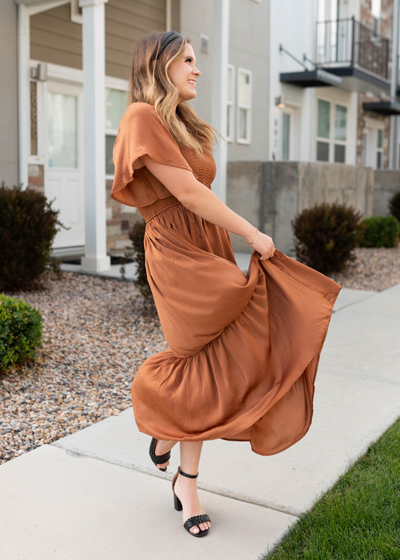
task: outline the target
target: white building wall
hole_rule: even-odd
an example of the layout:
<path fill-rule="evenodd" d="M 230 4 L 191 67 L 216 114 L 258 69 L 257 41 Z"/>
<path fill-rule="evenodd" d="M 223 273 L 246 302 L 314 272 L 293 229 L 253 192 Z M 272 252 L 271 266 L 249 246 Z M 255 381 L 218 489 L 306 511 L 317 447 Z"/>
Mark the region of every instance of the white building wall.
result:
<path fill-rule="evenodd" d="M 292 116 L 291 125 L 294 129 L 291 139 L 292 143 L 291 160 L 300 161 L 316 161 L 317 97 L 320 96 L 328 100 L 345 104 L 348 108 L 346 164 L 356 164 L 357 94 L 338 87 L 303 88 L 279 82 L 280 72 L 304 72 L 304 67 L 284 52 L 279 51 L 280 44 L 311 71 L 314 67 L 310 61 L 303 62 L 303 52 L 312 61 L 316 61 L 316 41 L 319 0 L 304 0 L 297 2 L 290 0 L 270 0 L 270 58 L 269 77 L 270 81 L 269 134 L 268 160 L 282 160 L 282 114 L 286 109 L 279 108 L 274 104 L 277 97 L 281 95 Z M 340 18 L 354 15 L 359 20 L 360 4 L 359 0 L 342 0 Z"/>

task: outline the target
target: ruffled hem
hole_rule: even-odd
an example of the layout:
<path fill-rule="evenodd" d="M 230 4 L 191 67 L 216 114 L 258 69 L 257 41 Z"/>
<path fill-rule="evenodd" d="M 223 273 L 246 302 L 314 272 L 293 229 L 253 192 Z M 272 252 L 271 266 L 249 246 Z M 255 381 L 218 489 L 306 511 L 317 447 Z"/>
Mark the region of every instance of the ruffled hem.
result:
<path fill-rule="evenodd" d="M 209 342 L 193 355 L 182 357 L 169 350 L 153 355 L 141 365 L 132 384 L 132 401 L 138 430 L 161 440 L 202 441 L 220 438 L 231 441 L 249 441 L 254 452 L 261 455 L 272 455 L 283 451 L 304 437 L 312 422 L 313 412 L 314 384 L 321 352 L 327 333 L 334 305 L 341 286 L 329 278 L 276 250 L 275 255 L 267 261 L 260 261 L 256 253 L 252 254 L 246 278 L 248 285 L 253 285 L 250 298 L 244 309 Z"/>

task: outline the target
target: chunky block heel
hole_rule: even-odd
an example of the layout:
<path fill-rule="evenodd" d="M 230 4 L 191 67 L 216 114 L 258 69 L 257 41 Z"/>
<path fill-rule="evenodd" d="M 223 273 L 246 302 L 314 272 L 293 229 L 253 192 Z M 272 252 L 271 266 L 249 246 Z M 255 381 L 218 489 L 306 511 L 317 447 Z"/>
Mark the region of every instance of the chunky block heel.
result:
<path fill-rule="evenodd" d="M 188 518 L 183 525 L 186 530 L 193 536 L 197 537 L 201 537 L 206 536 L 209 532 L 209 528 L 205 530 L 201 530 L 199 527 L 199 533 L 194 533 L 189 530 L 194 526 L 207 521 L 212 522 L 208 514 L 201 514 Z M 172 487 L 174 503 L 174 508 L 178 511 L 182 511 L 183 507 L 181 501 L 175 493 L 174 488 L 176 481 L 179 475 L 180 474 L 189 478 L 197 478 L 199 473 L 193 475 L 186 473 L 181 470 L 179 466 L 177 471 L 174 476 L 172 482 Z"/>

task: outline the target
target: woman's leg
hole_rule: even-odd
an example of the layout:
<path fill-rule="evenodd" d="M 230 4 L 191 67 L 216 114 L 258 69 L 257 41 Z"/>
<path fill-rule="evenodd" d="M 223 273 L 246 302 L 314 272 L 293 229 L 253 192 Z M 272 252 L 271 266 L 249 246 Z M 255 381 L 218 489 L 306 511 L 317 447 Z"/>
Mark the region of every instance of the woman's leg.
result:
<path fill-rule="evenodd" d="M 182 502 L 183 510 L 183 523 L 190 517 L 206 513 L 200 504 L 197 491 L 197 478 L 193 479 L 184 476 L 178 475 L 174 488 L 175 493 Z M 180 442 L 180 466 L 181 470 L 187 473 L 197 475 L 199 468 L 199 464 L 203 441 L 198 442 Z M 212 524 L 209 522 L 205 522 L 192 527 L 190 531 L 197 534 L 201 530 L 205 530 Z"/>

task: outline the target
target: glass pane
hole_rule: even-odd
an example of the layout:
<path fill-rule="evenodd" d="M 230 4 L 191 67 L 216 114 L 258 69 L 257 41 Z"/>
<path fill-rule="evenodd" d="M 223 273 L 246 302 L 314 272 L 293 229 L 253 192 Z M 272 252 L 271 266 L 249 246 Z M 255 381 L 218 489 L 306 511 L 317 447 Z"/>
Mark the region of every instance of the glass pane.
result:
<path fill-rule="evenodd" d="M 112 161 L 111 162 L 113 155 L 113 147 L 115 142 L 116 136 L 117 135 L 106 135 L 106 143 L 105 171 L 106 175 L 114 175 L 114 165 Z"/>
<path fill-rule="evenodd" d="M 37 81 L 30 81 L 30 115 L 31 119 L 30 123 L 31 139 L 30 155 L 38 155 L 37 126 Z"/>
<path fill-rule="evenodd" d="M 239 105 L 244 105 L 250 107 L 250 78 L 249 74 L 243 72 L 239 72 Z"/>
<path fill-rule="evenodd" d="M 228 67 L 227 70 L 227 75 L 228 73 L 227 80 L 227 100 L 230 102 L 234 101 L 233 100 L 233 93 L 232 89 L 233 81 L 233 71 L 232 67 Z"/>
<path fill-rule="evenodd" d="M 378 148 L 382 148 L 383 146 L 383 131 L 382 129 L 378 129 L 378 141 L 377 146 Z"/>
<path fill-rule="evenodd" d="M 121 119 L 127 108 L 127 92 L 110 88 L 106 88 L 105 98 L 106 108 L 106 121 L 105 125 L 106 129 L 118 130 Z"/>
<path fill-rule="evenodd" d="M 363 134 L 363 149 L 362 147 L 363 165 L 366 166 L 367 164 L 367 134 Z"/>
<path fill-rule="evenodd" d="M 381 0 L 372 0 L 371 3 L 371 11 L 372 15 L 376 18 L 378 18 L 380 17 L 381 9 Z"/>
<path fill-rule="evenodd" d="M 317 161 L 329 161 L 329 144 L 325 142 L 317 142 Z"/>
<path fill-rule="evenodd" d="M 324 100 L 318 99 L 318 119 L 317 136 L 323 138 L 329 139 L 330 135 L 330 102 Z"/>
<path fill-rule="evenodd" d="M 377 152 L 377 166 L 376 164 L 377 169 L 381 169 L 382 165 L 382 152 Z"/>
<path fill-rule="evenodd" d="M 72 95 L 67 95 L 59 93 L 48 92 L 48 167 L 60 167 L 77 168 L 78 162 L 77 145 L 77 97 Z"/>
<path fill-rule="evenodd" d="M 335 140 L 346 141 L 347 115 L 347 109 L 345 106 L 337 105 L 335 107 Z"/>
<path fill-rule="evenodd" d="M 290 115 L 284 112 L 282 115 L 283 122 L 282 120 L 282 160 L 289 160 L 290 148 Z"/>
<path fill-rule="evenodd" d="M 247 139 L 247 110 L 245 109 L 240 109 L 239 116 L 239 129 L 240 139 Z"/>
<path fill-rule="evenodd" d="M 345 153 L 346 147 L 343 145 L 335 145 L 334 148 L 334 161 L 338 163 L 345 163 Z"/>

